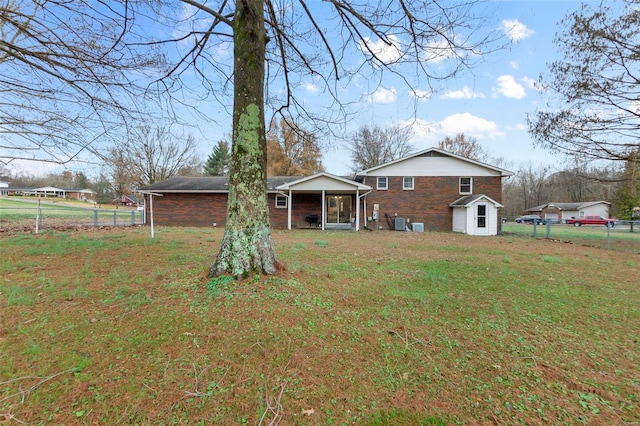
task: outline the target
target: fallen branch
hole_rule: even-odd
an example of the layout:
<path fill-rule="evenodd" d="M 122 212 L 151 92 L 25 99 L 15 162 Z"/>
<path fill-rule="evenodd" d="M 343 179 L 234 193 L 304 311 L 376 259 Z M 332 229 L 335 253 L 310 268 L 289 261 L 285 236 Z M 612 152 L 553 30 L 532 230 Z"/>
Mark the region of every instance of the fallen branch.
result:
<path fill-rule="evenodd" d="M 279 424 L 282 419 L 282 414 L 283 407 L 281 403 L 281 399 L 286 387 L 286 383 L 280 383 L 280 391 L 276 399 L 270 398 L 266 389 L 265 392 L 266 408 L 258 424 L 258 426 L 262 425 L 265 418 L 270 411 L 273 417 L 267 426 L 274 426 Z"/>
<path fill-rule="evenodd" d="M 26 396 L 35 390 L 43 384 L 61 375 L 71 372 L 75 370 L 75 368 L 71 368 L 49 376 L 44 377 L 36 376 L 26 376 L 17 378 L 2 382 L 0 382 L 0 386 L 17 382 L 20 383 L 24 381 L 31 380 L 38 380 L 38 382 L 24 390 L 22 389 L 19 383 L 19 392 L 14 393 L 7 396 L 1 399 L 0 398 L 0 402 L 3 402 L 14 397 L 21 395 L 21 399 L 20 404 L 24 403 Z"/>

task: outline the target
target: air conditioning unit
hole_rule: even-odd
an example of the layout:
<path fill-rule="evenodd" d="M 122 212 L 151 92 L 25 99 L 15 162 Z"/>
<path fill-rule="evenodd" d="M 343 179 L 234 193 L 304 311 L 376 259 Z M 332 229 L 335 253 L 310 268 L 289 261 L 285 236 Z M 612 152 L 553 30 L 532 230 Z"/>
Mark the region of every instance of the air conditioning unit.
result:
<path fill-rule="evenodd" d="M 405 229 L 405 218 L 400 218 L 396 217 L 395 220 L 394 225 L 394 229 L 397 231 L 404 231 Z"/>
<path fill-rule="evenodd" d="M 413 224 L 412 222 L 412 231 L 415 232 L 424 232 L 424 224 L 422 223 L 418 223 L 414 222 Z"/>

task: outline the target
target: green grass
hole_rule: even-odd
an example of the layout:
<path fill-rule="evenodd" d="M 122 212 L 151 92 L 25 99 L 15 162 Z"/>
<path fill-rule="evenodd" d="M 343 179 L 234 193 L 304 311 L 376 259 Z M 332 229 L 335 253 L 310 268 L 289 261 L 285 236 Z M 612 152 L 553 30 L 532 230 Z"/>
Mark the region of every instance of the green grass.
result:
<path fill-rule="evenodd" d="M 0 281 L 0 414 L 30 424 L 270 424 L 442 425 L 447 424 L 631 424 L 639 422 L 640 294 L 637 255 L 591 247 L 584 251 L 564 242 L 515 236 L 480 238 L 444 233 L 322 233 L 277 231 L 272 234 L 285 271 L 274 277 L 252 277 L 240 283 L 225 277 L 209 279 L 204 276 L 219 248 L 223 230 L 158 228 L 155 239 L 150 241 L 147 229 L 131 229 L 97 233 L 52 233 L 40 236 L 20 235 L 0 239 L 3 256 Z"/>

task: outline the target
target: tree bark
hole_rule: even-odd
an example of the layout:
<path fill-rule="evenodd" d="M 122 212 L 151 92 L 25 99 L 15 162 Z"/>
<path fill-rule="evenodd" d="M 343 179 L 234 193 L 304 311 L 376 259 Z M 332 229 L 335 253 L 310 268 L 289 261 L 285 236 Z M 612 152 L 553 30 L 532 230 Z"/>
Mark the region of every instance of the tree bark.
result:
<path fill-rule="evenodd" d="M 253 273 L 275 274 L 277 262 L 270 229 L 266 177 L 266 143 L 264 109 L 264 91 L 265 57 L 267 38 L 263 13 L 263 0 L 238 0 L 233 24 L 234 38 L 234 98 L 232 143 L 232 157 L 230 165 L 228 207 L 226 227 L 219 254 L 208 275 L 212 277 L 229 274 L 237 278 L 243 278 Z"/>

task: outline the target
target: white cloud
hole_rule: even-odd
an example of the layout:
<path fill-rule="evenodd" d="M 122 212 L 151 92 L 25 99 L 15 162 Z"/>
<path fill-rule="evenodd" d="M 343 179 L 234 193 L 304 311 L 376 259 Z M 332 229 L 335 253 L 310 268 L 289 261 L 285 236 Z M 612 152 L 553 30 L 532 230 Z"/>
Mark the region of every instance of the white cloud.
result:
<path fill-rule="evenodd" d="M 524 88 L 521 84 L 517 83 L 512 75 L 503 75 L 497 78 L 497 87 L 493 88 L 492 91 L 493 95 L 496 96 L 502 95 L 508 98 L 521 99 L 525 97 L 526 93 Z"/>
<path fill-rule="evenodd" d="M 445 92 L 441 97 L 441 99 L 466 99 L 485 98 L 485 95 L 481 92 L 476 92 L 467 86 L 464 86 L 461 90 Z"/>
<path fill-rule="evenodd" d="M 511 38 L 512 41 L 517 42 L 532 36 L 535 32 L 522 23 L 516 19 L 506 19 L 502 21 L 501 28 L 506 35 Z"/>
<path fill-rule="evenodd" d="M 397 91 L 395 88 L 389 89 L 382 88 L 378 88 L 369 98 L 370 102 L 378 104 L 386 104 L 395 102 L 397 99 Z"/>
<path fill-rule="evenodd" d="M 493 137 L 503 134 L 498 129 L 497 123 L 473 115 L 469 113 L 458 113 L 447 117 L 438 123 L 439 128 L 441 133 L 451 136 L 459 133 L 480 138 Z"/>
<path fill-rule="evenodd" d="M 443 38 L 434 42 L 430 42 L 425 50 L 424 55 L 424 60 L 439 63 L 447 59 L 455 56 L 455 50 L 451 46 L 448 41 Z"/>
<path fill-rule="evenodd" d="M 312 83 L 304 83 L 303 86 L 307 91 L 307 92 L 312 93 L 314 94 L 319 92 L 319 87 L 316 85 Z"/>
<path fill-rule="evenodd" d="M 526 86 L 532 89 L 536 89 L 536 80 L 528 77 L 523 77 L 521 80 Z"/>
<path fill-rule="evenodd" d="M 504 136 L 503 132 L 499 130 L 498 125 L 494 122 L 473 115 L 469 113 L 460 113 L 445 117 L 444 119 L 438 122 L 418 119 L 411 121 L 402 122 L 401 125 L 408 126 L 412 129 L 412 136 L 411 140 L 417 150 L 423 149 L 432 146 L 437 146 L 438 142 L 447 136 L 453 136 L 460 133 L 480 139 L 498 138 Z"/>
<path fill-rule="evenodd" d="M 390 64 L 396 62 L 402 55 L 401 45 L 399 39 L 393 35 L 388 35 L 388 41 L 392 44 L 388 44 L 381 39 L 376 42 L 371 41 L 371 39 L 365 36 L 364 40 L 359 42 L 359 49 L 369 55 L 373 54 L 375 56 L 381 61 L 386 64 Z"/>

